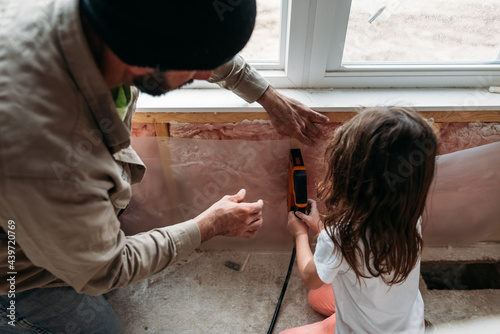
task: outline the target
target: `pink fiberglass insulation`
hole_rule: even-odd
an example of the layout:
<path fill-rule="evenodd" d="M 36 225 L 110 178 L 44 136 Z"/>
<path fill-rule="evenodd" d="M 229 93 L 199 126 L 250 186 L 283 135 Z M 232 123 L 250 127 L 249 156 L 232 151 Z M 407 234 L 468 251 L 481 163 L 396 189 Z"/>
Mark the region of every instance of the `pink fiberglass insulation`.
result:
<path fill-rule="evenodd" d="M 287 139 L 278 134 L 275 130 L 270 121 L 261 120 L 251 121 L 238 122 L 240 123 L 178 123 L 174 122 L 170 124 L 170 134 L 172 137 L 183 138 L 206 139 L 223 139 L 260 140 L 268 140 Z M 317 125 L 326 134 L 332 133 L 339 123 L 329 123 L 325 125 Z"/>
<path fill-rule="evenodd" d="M 170 137 L 181 138 L 205 139 L 214 140 L 236 139 L 247 140 L 269 140 L 286 139 L 286 137 L 279 135 L 275 130 L 270 121 L 260 120 L 246 121 L 235 123 L 183 123 L 173 122 L 169 124 Z M 156 135 L 155 126 L 151 123 L 134 123 L 132 126 L 131 137 L 151 137 Z M 339 123 L 330 123 L 317 126 L 326 134 L 332 134 L 335 129 L 341 124 Z"/>
<path fill-rule="evenodd" d="M 211 139 L 213 140 L 220 139 L 263 140 L 267 140 L 286 139 L 277 133 L 269 121 L 244 121 L 237 123 L 182 123 L 172 122 L 170 125 L 170 136 L 178 138 Z M 442 123 L 439 135 L 440 141 L 439 154 L 445 154 L 479 146 L 486 144 L 500 141 L 500 123 L 492 123 L 474 122 L 472 123 Z M 154 124 L 148 123 L 139 123 L 132 126 L 132 137 L 144 137 L 155 136 L 155 129 Z M 340 123 L 327 123 L 329 124 L 319 126 L 327 136 L 331 135 Z"/>
<path fill-rule="evenodd" d="M 156 133 L 155 127 L 153 123 L 133 123 L 132 125 L 131 132 L 131 136 L 134 137 L 153 137 L 157 134 Z"/>
<path fill-rule="evenodd" d="M 283 139 L 283 136 L 279 135 L 274 129 L 272 125 L 269 121 L 245 121 L 238 123 L 176 123 L 174 122 L 170 124 L 170 134 L 172 137 L 183 138 L 206 139 L 214 140 L 221 139 L 263 140 L 272 140 Z"/>
<path fill-rule="evenodd" d="M 500 141 L 500 123 L 492 123 L 474 122 L 472 123 L 442 123 L 440 131 L 440 141 L 439 154 L 445 154 L 450 153 L 491 143 Z"/>

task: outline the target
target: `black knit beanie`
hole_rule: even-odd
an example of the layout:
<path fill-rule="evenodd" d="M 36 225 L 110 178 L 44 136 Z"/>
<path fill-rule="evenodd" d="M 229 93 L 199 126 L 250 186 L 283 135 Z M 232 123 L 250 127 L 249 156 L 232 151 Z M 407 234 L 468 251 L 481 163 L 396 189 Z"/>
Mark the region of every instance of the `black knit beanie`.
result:
<path fill-rule="evenodd" d="M 125 63 L 136 66 L 157 68 L 161 70 L 212 70 L 228 61 L 240 51 L 248 41 L 254 28 L 256 9 L 255 0 L 80 0 L 80 11 L 85 15 L 96 32 L 108 47 Z"/>

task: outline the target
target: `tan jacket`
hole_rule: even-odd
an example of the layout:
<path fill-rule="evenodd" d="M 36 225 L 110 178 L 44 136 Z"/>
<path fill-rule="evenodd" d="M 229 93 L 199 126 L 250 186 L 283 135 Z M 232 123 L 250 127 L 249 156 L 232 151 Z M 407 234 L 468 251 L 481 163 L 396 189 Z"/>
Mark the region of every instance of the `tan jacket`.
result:
<path fill-rule="evenodd" d="M 200 234 L 196 222 L 192 220 L 176 225 L 158 229 L 132 236 L 125 236 L 116 215 L 119 210 L 126 207 L 131 197 L 131 184 L 141 180 L 145 171 L 145 166 L 130 145 L 130 126 L 132 110 L 122 122 L 117 113 L 111 95 L 92 57 L 81 28 L 78 12 L 78 0 L 42 0 L 34 1 L 0 0 L 0 226 L 4 233 L 0 238 L 0 295 L 34 288 L 68 284 L 80 292 L 97 295 L 145 278 L 160 271 L 179 258 L 192 252 L 200 243 Z M 219 68 L 212 79 L 233 90 L 250 102 L 260 97 L 267 87 L 267 83 L 240 58 L 236 57 L 233 61 Z M 6 281 L 13 276 L 16 284 Z"/>

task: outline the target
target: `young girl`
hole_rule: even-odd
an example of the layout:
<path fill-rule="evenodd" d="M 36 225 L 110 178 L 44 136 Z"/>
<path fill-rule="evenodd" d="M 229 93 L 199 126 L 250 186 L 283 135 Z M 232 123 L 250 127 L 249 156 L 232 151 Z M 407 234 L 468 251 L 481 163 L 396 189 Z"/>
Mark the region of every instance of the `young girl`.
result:
<path fill-rule="evenodd" d="M 308 215 L 290 212 L 288 220 L 288 229 L 296 240 L 298 270 L 303 281 L 310 289 L 309 302 L 313 308 L 329 317 L 322 322 L 283 331 L 282 334 L 302 333 L 424 333 L 424 305 L 419 291 L 420 257 L 422 248 L 421 219 L 429 188 L 433 179 L 436 151 L 436 137 L 428 123 L 414 111 L 395 107 L 365 109 L 339 128 L 326 150 L 327 173 L 319 188 L 319 198 L 324 200 L 327 212 L 321 222 L 315 201 L 310 200 L 311 208 Z M 314 256 L 309 245 L 308 231 L 318 232 L 321 227 Z"/>

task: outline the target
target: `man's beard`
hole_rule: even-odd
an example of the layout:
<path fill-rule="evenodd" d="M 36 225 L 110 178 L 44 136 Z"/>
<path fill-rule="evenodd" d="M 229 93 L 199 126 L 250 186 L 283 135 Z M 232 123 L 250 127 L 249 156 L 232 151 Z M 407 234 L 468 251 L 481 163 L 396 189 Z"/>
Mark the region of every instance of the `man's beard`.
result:
<path fill-rule="evenodd" d="M 172 90 L 172 87 L 168 83 L 168 71 L 155 70 L 154 72 L 139 76 L 135 77 L 133 80 L 134 85 L 142 92 L 146 93 L 152 96 L 160 96 Z M 193 78 L 179 87 L 180 88 L 184 86 L 193 82 Z"/>

